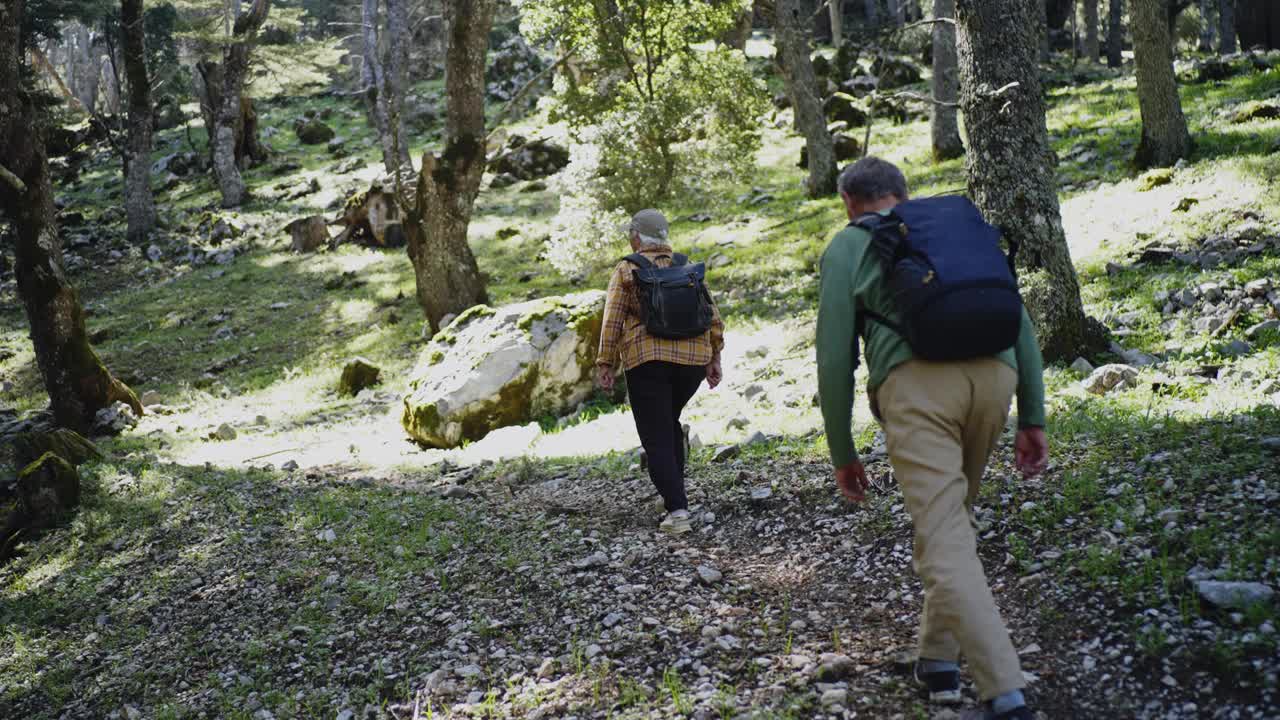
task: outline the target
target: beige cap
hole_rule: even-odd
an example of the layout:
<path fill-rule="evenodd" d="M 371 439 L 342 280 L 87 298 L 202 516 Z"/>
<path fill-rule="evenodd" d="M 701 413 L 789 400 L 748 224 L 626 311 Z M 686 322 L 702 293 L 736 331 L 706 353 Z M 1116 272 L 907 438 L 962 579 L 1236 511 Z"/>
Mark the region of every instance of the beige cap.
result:
<path fill-rule="evenodd" d="M 627 233 L 634 231 L 645 237 L 664 241 L 668 240 L 669 228 L 668 221 L 662 213 L 655 209 L 645 209 L 636 213 L 624 228 Z"/>

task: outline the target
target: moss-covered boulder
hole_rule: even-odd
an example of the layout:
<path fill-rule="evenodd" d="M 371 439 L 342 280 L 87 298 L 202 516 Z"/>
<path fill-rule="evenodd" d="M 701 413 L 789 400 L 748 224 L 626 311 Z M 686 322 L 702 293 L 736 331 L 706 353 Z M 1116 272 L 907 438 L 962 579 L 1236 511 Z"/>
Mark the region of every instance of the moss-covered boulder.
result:
<path fill-rule="evenodd" d="M 48 452 L 19 472 L 17 483 L 20 505 L 28 527 L 39 529 L 51 527 L 70 510 L 78 505 L 80 496 L 80 481 L 78 473 L 72 464 L 52 452 Z"/>
<path fill-rule="evenodd" d="M 345 364 L 339 383 L 339 394 L 353 396 L 364 389 L 380 382 L 381 368 L 366 359 L 361 357 L 357 357 Z"/>
<path fill-rule="evenodd" d="M 476 306 L 463 313 L 435 337 L 422 352 L 405 400 L 401 424 L 414 440 L 435 447 L 455 447 L 466 441 L 478 440 L 496 428 L 526 423 L 547 415 L 563 415 L 591 395 L 593 384 L 592 375 L 601 328 L 605 294 L 598 290 L 536 300 L 498 308 Z"/>
<path fill-rule="evenodd" d="M 59 428 L 46 432 L 35 431 L 19 434 L 14 440 L 17 461 L 21 465 L 32 463 L 46 453 L 52 452 L 76 467 L 90 460 L 101 459 L 101 455 L 96 446 L 90 441 L 72 430 L 64 428 Z"/>

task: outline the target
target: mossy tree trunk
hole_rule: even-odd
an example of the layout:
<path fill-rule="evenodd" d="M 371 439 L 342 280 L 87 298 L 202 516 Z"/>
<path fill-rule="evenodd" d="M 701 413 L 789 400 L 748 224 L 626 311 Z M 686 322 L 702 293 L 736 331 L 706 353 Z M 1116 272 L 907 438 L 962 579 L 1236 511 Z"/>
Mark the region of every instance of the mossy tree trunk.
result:
<path fill-rule="evenodd" d="M 1123 0 L 1109 0 L 1109 6 L 1107 42 L 1107 63 L 1109 67 L 1118 68 L 1123 64 L 1123 48 L 1124 36 L 1123 13 Z"/>
<path fill-rule="evenodd" d="M 243 123 L 242 90 L 248 73 L 250 52 L 257 32 L 267 17 L 271 0 L 254 0 L 248 12 L 236 17 L 230 40 L 223 53 L 221 97 L 214 107 L 214 125 L 210 133 L 213 156 L 213 169 L 218 183 L 222 207 L 238 207 L 246 199 L 247 189 L 240 172 L 242 168 L 237 155 L 237 123 Z"/>
<path fill-rule="evenodd" d="M 1189 154 L 1191 143 L 1181 105 L 1172 63 L 1172 42 L 1166 21 L 1168 10 L 1168 0 L 1133 0 L 1131 4 L 1132 25 L 1137 81 L 1137 91 L 1142 122 L 1141 139 L 1135 155 L 1135 164 L 1139 167 L 1162 167 L 1172 165 Z"/>
<path fill-rule="evenodd" d="M 832 45 L 837 48 L 843 44 L 844 36 L 843 25 L 844 5 L 843 0 L 828 0 L 828 9 L 831 28 Z"/>
<path fill-rule="evenodd" d="M 794 109 L 796 124 L 806 140 L 808 164 L 807 192 L 810 197 L 830 196 L 835 192 L 837 171 L 833 139 L 827 128 L 825 116 L 818 93 L 816 76 L 811 61 L 806 16 L 797 0 L 776 0 L 774 17 L 777 58 Z"/>
<path fill-rule="evenodd" d="M 1205 53 L 1213 52 L 1215 31 L 1214 14 L 1216 7 L 1216 0 L 1199 0 L 1199 6 L 1201 26 L 1199 37 L 1198 50 Z"/>
<path fill-rule="evenodd" d="M 130 243 L 141 244 L 146 241 L 155 223 L 155 208 L 151 185 L 151 157 L 153 127 L 150 79 L 146 65 L 145 36 L 143 21 L 143 0 L 121 0 L 122 51 L 128 86 L 128 131 L 125 160 L 125 205 L 127 221 L 127 238 Z"/>
<path fill-rule="evenodd" d="M 1041 347 L 1049 360 L 1070 359 L 1093 343 L 1061 222 L 1053 155 L 1049 147 L 1044 100 L 1036 61 L 1039 50 L 1039 0 L 961 0 L 957 3 L 958 51 L 961 83 L 960 102 L 967 121 L 969 146 L 966 164 L 970 194 L 990 222 L 1021 247 L 1017 257 L 1026 305 L 1037 325 Z"/>
<path fill-rule="evenodd" d="M 959 83 L 956 50 L 956 32 L 954 24 L 946 22 L 935 22 L 932 27 L 932 93 L 934 101 L 931 108 L 931 134 L 933 159 L 937 162 L 959 157 L 964 154 L 964 147 L 959 134 L 956 103 L 958 99 Z M 955 0 L 933 0 L 933 16 L 935 20 L 955 19 Z"/>
<path fill-rule="evenodd" d="M 27 315 L 37 363 L 50 398 L 56 423 L 82 432 L 90 428 L 96 411 L 117 401 L 127 402 L 139 415 L 143 409 L 132 391 L 109 372 L 89 343 L 81 303 L 63 268 L 61 243 L 55 222 L 53 196 L 40 118 L 32 98 L 21 82 L 23 52 L 20 34 L 25 8 L 25 0 L 14 0 L 0 5 L 0 168 L 0 210 L 16 232 L 15 265 L 19 293 Z"/>
<path fill-rule="evenodd" d="M 414 266 L 418 301 L 433 332 L 439 330 L 442 317 L 488 301 L 485 286 L 466 236 L 486 162 L 484 99 L 485 91 L 484 78 L 489 34 L 497 0 L 449 0 L 444 6 L 447 42 L 445 79 L 448 102 L 443 153 L 425 153 L 419 173 L 415 207 L 411 213 L 408 252 Z"/>

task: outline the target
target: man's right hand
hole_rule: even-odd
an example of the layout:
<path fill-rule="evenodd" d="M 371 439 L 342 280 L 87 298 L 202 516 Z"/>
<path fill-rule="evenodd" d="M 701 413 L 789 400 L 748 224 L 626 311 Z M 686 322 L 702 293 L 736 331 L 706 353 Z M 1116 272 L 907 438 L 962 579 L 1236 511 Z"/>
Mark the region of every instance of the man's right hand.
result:
<path fill-rule="evenodd" d="M 606 392 L 611 392 L 615 384 L 615 376 L 611 366 L 597 365 L 597 375 L 596 380 L 599 387 Z"/>
<path fill-rule="evenodd" d="M 865 502 L 865 493 L 870 486 L 863 466 L 859 460 L 854 460 L 846 465 L 836 469 L 835 474 L 836 483 L 843 496 L 851 502 Z"/>
<path fill-rule="evenodd" d="M 1046 469 L 1048 460 L 1048 442 L 1043 428 L 1035 427 L 1029 427 L 1018 430 L 1015 441 L 1015 457 L 1016 465 L 1026 478 L 1036 477 Z"/>

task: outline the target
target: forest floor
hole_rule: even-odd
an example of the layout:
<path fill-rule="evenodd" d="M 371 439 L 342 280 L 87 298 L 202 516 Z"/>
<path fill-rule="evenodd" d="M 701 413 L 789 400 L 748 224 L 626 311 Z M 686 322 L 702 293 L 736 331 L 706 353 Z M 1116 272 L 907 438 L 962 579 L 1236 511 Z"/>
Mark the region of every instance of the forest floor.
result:
<path fill-rule="evenodd" d="M 724 387 L 700 394 L 688 417 L 702 445 L 689 472 L 696 531 L 678 539 L 658 535 L 653 491 L 631 452 L 637 443 L 626 410 L 598 399 L 569 420 L 547 419 L 524 447 L 479 443 L 451 452 L 418 449 L 398 428 L 400 397 L 424 341 L 405 252 L 345 246 L 331 253 L 291 255 L 281 226 L 298 215 L 327 212 L 378 174 L 357 99 L 318 95 L 263 103 L 276 159 L 248 175 L 258 199 L 225 218 L 243 232 L 214 245 L 201 221 L 216 195 L 207 178 L 183 180 L 161 197 L 167 227 L 151 250 L 122 244 L 118 173 L 105 151 L 61 197 L 83 220 L 66 224 L 68 264 L 91 313 L 90 328 L 108 365 L 162 405 L 126 434 L 98 442 L 107 459 L 84 466 L 84 504 L 70 524 L 29 543 L 0 573 L 0 716 L 38 718 L 781 717 L 952 718 L 923 700 L 906 672 L 922 590 L 910 567 L 911 528 L 862 399 L 856 423 L 876 486 L 867 504 L 851 507 L 834 493 L 813 395 L 812 338 L 818 255 L 844 219 L 836 202 L 804 199 L 787 112 L 769 126 L 756 177 L 668 207 L 677 246 L 696 256 L 725 255 L 711 277 L 730 329 Z M 1170 174 L 1137 176 L 1127 164 L 1140 132 L 1132 77 L 1099 71 L 1049 90 L 1051 139 L 1060 159 L 1063 212 L 1088 311 L 1114 330 L 1119 347 L 1090 361 L 1140 364 L 1135 383 L 1098 397 L 1081 389 L 1082 372 L 1054 366 L 1047 373 L 1053 463 L 1044 478 L 1024 482 L 1012 470 L 1008 436 L 996 454 L 978 506 L 983 560 L 1043 717 L 1260 718 L 1280 715 L 1276 601 L 1233 612 L 1201 601 L 1194 581 L 1207 577 L 1280 585 L 1280 331 L 1257 326 L 1280 312 L 1280 193 L 1280 113 L 1244 117 L 1260 104 L 1280 105 L 1280 69 L 1182 87 L 1197 155 Z M 537 260 L 558 199 L 555 181 L 482 192 L 471 239 L 496 304 L 605 284 L 608 260 L 575 284 Z M 0 402 L 23 414 L 45 403 L 11 277 L 0 281 Z M 929 164 L 927 122 L 874 126 L 871 151 L 903 165 L 918 196 L 964 186 L 962 162 Z M 323 113 L 345 139 L 347 158 L 295 142 L 289 125 L 307 109 Z M 358 354 L 383 367 L 383 384 L 351 400 L 334 392 L 342 363 Z M 179 129 L 161 134 L 157 159 L 201 140 Z M 710 446 L 737 443 L 738 456 L 715 463 Z M 555 134 L 534 116 L 512 130 Z M 1154 243 L 1181 253 L 1179 260 L 1148 250 Z"/>

